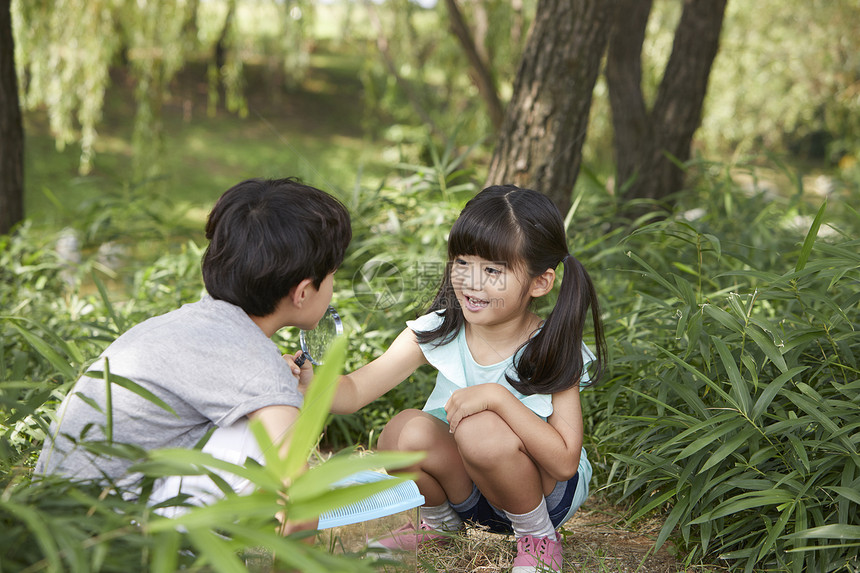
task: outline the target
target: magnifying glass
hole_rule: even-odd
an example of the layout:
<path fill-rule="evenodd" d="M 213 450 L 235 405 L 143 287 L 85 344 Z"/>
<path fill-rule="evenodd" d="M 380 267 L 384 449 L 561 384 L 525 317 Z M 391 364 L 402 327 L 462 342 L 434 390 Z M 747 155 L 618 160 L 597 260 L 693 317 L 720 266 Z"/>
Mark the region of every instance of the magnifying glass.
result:
<path fill-rule="evenodd" d="M 329 306 L 325 313 L 315 328 L 311 330 L 301 330 L 299 335 L 302 352 L 301 356 L 295 360 L 296 365 L 300 367 L 304 364 L 305 360 L 310 360 L 314 366 L 320 366 L 326 351 L 335 338 L 343 333 L 343 328 L 341 318 L 334 307 Z"/>

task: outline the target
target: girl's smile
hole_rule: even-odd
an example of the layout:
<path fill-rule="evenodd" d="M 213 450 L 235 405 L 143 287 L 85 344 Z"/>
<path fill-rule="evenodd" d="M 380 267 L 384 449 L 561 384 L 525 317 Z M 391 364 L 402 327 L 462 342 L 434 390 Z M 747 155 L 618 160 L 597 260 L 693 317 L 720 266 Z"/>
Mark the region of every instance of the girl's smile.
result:
<path fill-rule="evenodd" d="M 452 260 L 451 281 L 455 295 L 468 321 L 484 323 L 507 319 L 524 310 L 524 306 L 528 301 L 528 297 L 523 296 L 524 284 L 518 275 L 507 264 L 487 260 L 474 255 L 462 255 Z"/>
<path fill-rule="evenodd" d="M 463 296 L 465 303 L 463 306 L 467 311 L 477 312 L 489 306 L 490 302 L 473 296 L 466 295 L 464 294 Z"/>

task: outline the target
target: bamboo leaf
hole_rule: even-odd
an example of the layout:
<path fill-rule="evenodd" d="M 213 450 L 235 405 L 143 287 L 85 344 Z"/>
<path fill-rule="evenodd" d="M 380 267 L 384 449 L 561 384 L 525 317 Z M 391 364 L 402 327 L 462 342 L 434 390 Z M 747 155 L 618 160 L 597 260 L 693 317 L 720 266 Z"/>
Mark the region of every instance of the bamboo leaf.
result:
<path fill-rule="evenodd" d="M 731 438 L 714 451 L 710 458 L 705 464 L 700 471 L 705 471 L 715 466 L 728 456 L 737 451 L 740 445 L 746 442 L 751 437 L 757 433 L 757 429 L 752 427 L 747 427 Z"/>
<path fill-rule="evenodd" d="M 721 423 L 717 428 L 707 431 L 705 435 L 695 440 L 686 446 L 677 456 L 673 461 L 677 462 L 703 449 L 712 444 L 726 434 L 737 430 L 746 424 L 745 419 L 738 417 L 737 413 L 726 414 L 725 423 Z M 702 428 L 712 424 L 703 425 L 703 423 Z"/>
<path fill-rule="evenodd" d="M 742 377 L 732 354 L 725 342 L 717 337 L 713 337 L 712 341 L 717 350 L 730 381 L 732 385 L 732 393 L 740 407 L 740 411 L 746 414 L 750 412 L 751 398 L 748 386 Z"/>
<path fill-rule="evenodd" d="M 424 452 L 399 452 L 392 451 L 375 453 L 374 455 L 356 456 L 336 455 L 319 466 L 312 468 L 297 478 L 290 487 L 290 498 L 299 501 L 317 496 L 330 491 L 333 484 L 358 472 L 378 468 L 395 469 L 405 467 L 416 463 L 425 457 Z M 384 480 L 390 488 L 404 481 L 400 479 Z"/>
<path fill-rule="evenodd" d="M 221 573 L 248 573 L 244 564 L 237 555 L 223 539 L 218 537 L 211 531 L 207 528 L 190 528 L 187 533 L 194 545 L 206 559 L 206 560 L 213 569 Z"/>
<path fill-rule="evenodd" d="M 775 397 L 787 382 L 802 372 L 808 369 L 808 366 L 796 366 L 783 373 L 768 384 L 757 400 L 752 410 L 751 418 L 756 421 L 767 409 L 770 405 Z"/>
<path fill-rule="evenodd" d="M 715 509 L 691 521 L 690 524 L 696 524 L 755 508 L 775 506 L 789 502 L 794 499 L 788 491 L 776 489 L 770 489 L 762 491 L 749 492 L 735 496 L 718 505 Z"/>
<path fill-rule="evenodd" d="M 17 503 L 10 502 L 0 499 L 0 506 L 14 516 L 24 522 L 44 554 L 47 564 L 47 571 L 59 573 L 63 570 L 59 549 L 44 519 L 35 509 L 27 507 Z"/>
<path fill-rule="evenodd" d="M 764 353 L 779 369 L 783 373 L 787 371 L 788 367 L 782 355 L 771 338 L 756 327 L 751 326 L 745 330 L 746 333 Z"/>
<path fill-rule="evenodd" d="M 177 417 L 178 415 L 173 408 L 160 398 L 139 384 L 127 378 L 109 372 L 106 367 L 105 371 L 99 370 L 89 370 L 84 375 L 94 378 L 103 378 L 108 375 L 111 383 L 121 387 L 151 402 Z"/>
<path fill-rule="evenodd" d="M 64 358 L 50 345 L 41 338 L 23 328 L 14 321 L 10 321 L 9 324 L 43 357 L 64 377 L 68 380 L 75 380 L 77 376 L 75 369 L 70 365 L 68 360 Z"/>
<path fill-rule="evenodd" d="M 783 536 L 784 539 L 856 539 L 860 540 L 860 525 L 836 524 L 830 524 L 811 528 Z"/>
<path fill-rule="evenodd" d="M 836 492 L 839 496 L 843 497 L 860 506 L 860 491 L 854 488 L 849 487 L 837 486 L 827 486 L 823 489 L 828 489 Z"/>
<path fill-rule="evenodd" d="M 648 271 L 646 275 L 647 276 L 662 286 L 668 291 L 681 300 L 683 300 L 683 294 L 679 291 L 660 274 L 640 257 L 631 251 L 627 251 L 627 255 Z"/>
<path fill-rule="evenodd" d="M 312 449 L 316 443 L 327 418 L 338 384 L 345 358 L 348 340 L 345 335 L 335 339 L 325 356 L 325 360 L 308 389 L 301 412 L 291 434 L 290 446 L 282 468 L 283 472 L 282 477 L 291 479 L 297 476 L 305 465 Z"/>
<path fill-rule="evenodd" d="M 795 273 L 801 271 L 806 265 L 818 234 L 822 219 L 824 215 L 827 203 L 825 198 L 812 223 L 802 246 L 795 269 Z"/>
<path fill-rule="evenodd" d="M 741 333 L 743 330 L 743 326 L 737 319 L 727 312 L 710 304 L 706 304 L 702 306 L 704 312 L 722 324 L 727 328 L 735 332 Z"/>

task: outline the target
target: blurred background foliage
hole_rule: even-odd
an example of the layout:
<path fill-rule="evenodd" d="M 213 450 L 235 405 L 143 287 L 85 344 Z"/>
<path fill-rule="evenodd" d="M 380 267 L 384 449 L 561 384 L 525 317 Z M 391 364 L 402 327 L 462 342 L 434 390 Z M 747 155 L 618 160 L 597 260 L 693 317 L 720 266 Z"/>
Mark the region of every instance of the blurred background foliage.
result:
<path fill-rule="evenodd" d="M 432 297 L 444 265 L 446 232 L 467 199 L 480 189 L 494 140 L 493 127 L 469 75 L 468 63 L 448 30 L 445 5 L 426 7 L 408 1 L 332 3 L 235 0 L 133 2 L 65 0 L 61 3 L 15 0 L 12 7 L 25 117 L 27 219 L 12 235 L 0 237 L 0 545 L 27 548 L 30 570 L 158 570 L 152 547 L 166 541 L 189 549 L 191 537 L 147 537 L 117 518 L 116 507 L 133 516 L 146 510 L 82 484 L 31 482 L 29 472 L 54 408 L 91 358 L 130 325 L 199 298 L 204 216 L 221 192 L 245 177 L 296 175 L 341 197 L 353 215 L 355 240 L 338 275 L 334 299 L 350 335 L 344 368 L 352 369 L 377 356 Z M 572 210 L 565 215 L 571 251 L 588 267 L 600 293 L 612 361 L 604 382 L 583 394 L 587 449 L 596 469 L 593 487 L 629 509 L 630 520 L 657 515 L 665 524 L 656 545 L 669 541 L 689 564 L 704 562 L 744 571 L 846 571 L 860 570 L 860 383 L 858 379 L 860 276 L 860 197 L 857 2 L 764 0 L 754 6 L 730 1 L 686 190 L 660 220 L 631 230 L 618 224 L 606 86 L 599 79 Z M 487 0 L 459 4 L 488 55 L 503 100 L 508 97 L 536 2 Z M 352 416 L 331 416 L 320 446 L 323 452 L 373 446 L 384 423 L 402 408 L 420 406 L 436 374 L 423 369 L 401 386 Z M 656 0 L 642 62 L 647 94 L 653 97 L 669 52 L 681 3 Z M 91 530 L 74 530 L 63 540 L 64 554 L 45 539 L 87 513 Z M 287 329 L 276 336 L 284 351 L 296 350 L 296 333 Z M 209 567 L 189 557 L 186 567 Z"/>

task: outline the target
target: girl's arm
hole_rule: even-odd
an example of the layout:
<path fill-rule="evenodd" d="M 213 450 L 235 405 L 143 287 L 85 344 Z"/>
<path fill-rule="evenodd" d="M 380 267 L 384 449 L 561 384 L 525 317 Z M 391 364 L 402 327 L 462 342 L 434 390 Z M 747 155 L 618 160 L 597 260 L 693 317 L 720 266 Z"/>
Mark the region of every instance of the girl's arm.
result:
<path fill-rule="evenodd" d="M 408 328 L 401 332 L 391 345 L 381 356 L 350 374 L 342 376 L 332 404 L 331 411 L 337 414 L 350 414 L 381 396 L 404 380 L 420 366 L 427 363 L 423 353 L 418 345 L 414 332 Z"/>
<path fill-rule="evenodd" d="M 508 389 L 496 384 L 484 384 L 455 391 L 445 406 L 452 434 L 464 417 L 486 410 L 493 411 L 506 422 L 522 441 L 528 453 L 545 472 L 558 481 L 567 481 L 577 472 L 580 458 L 583 438 L 583 426 L 578 385 L 553 395 L 553 413 L 545 422 L 515 397 Z"/>

